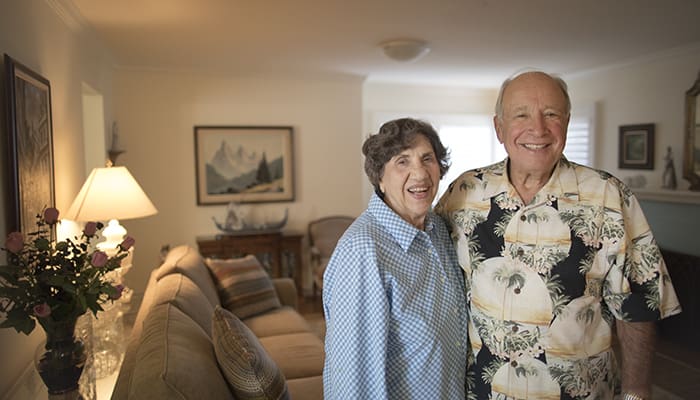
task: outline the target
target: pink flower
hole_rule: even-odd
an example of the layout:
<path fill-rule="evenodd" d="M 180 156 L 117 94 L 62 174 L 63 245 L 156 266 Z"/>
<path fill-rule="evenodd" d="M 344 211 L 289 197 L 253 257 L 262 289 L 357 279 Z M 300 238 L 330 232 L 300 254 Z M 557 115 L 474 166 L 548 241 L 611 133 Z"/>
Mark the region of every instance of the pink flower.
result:
<path fill-rule="evenodd" d="M 119 245 L 122 250 L 125 251 L 129 250 L 134 244 L 135 243 L 135 239 L 133 237 L 129 236 L 128 236 L 122 241 L 123 242 Z"/>
<path fill-rule="evenodd" d="M 85 236 L 90 237 L 91 237 L 96 234 L 97 230 L 97 224 L 94 222 L 87 222 L 84 228 L 83 232 Z"/>
<path fill-rule="evenodd" d="M 51 225 L 55 224 L 58 220 L 59 212 L 56 208 L 52 207 L 51 207 L 44 209 L 44 220 L 47 224 Z"/>
<path fill-rule="evenodd" d="M 13 253 L 18 253 L 23 249 L 24 245 L 24 238 L 22 232 L 11 232 L 8 236 L 6 240 L 5 246 L 7 250 Z"/>
<path fill-rule="evenodd" d="M 33 306 L 33 311 L 36 316 L 40 318 L 44 318 L 49 316 L 51 313 L 51 309 L 46 302 L 41 304 Z"/>
<path fill-rule="evenodd" d="M 91 260 L 91 264 L 96 267 L 102 267 L 107 263 L 108 259 L 108 257 L 106 253 L 102 251 L 95 251 L 92 256 Z"/>
<path fill-rule="evenodd" d="M 113 287 L 116 291 L 117 292 L 109 297 L 113 300 L 117 300 L 122 297 L 122 294 L 125 288 L 124 287 L 122 284 L 120 284 L 113 286 Z"/>

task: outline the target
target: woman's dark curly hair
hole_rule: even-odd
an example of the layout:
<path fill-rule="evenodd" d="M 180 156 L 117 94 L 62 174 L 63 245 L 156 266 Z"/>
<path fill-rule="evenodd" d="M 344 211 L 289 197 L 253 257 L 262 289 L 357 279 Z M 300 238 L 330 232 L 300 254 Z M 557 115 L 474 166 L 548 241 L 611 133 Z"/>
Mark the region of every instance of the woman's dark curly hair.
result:
<path fill-rule="evenodd" d="M 384 167 L 389 160 L 403 151 L 411 147 L 417 135 L 422 135 L 428 139 L 439 163 L 440 179 L 444 176 L 450 167 L 448 150 L 442 143 L 437 132 L 429 123 L 411 118 L 401 118 L 384 123 L 380 128 L 378 133 L 368 137 L 363 144 L 362 151 L 365 157 L 364 169 L 377 194 L 381 195 L 379 184 L 384 172 Z"/>

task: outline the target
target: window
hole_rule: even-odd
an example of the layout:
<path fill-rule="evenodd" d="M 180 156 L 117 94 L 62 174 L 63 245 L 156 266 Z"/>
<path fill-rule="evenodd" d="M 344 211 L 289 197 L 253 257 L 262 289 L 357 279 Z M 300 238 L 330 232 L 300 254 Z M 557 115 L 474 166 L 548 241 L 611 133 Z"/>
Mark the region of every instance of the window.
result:
<path fill-rule="evenodd" d="M 372 133 L 377 132 L 384 122 L 394 119 L 409 116 L 429 122 L 438 132 L 444 145 L 449 149 L 451 166 L 447 173 L 440 183 L 436 202 L 445 191 L 450 183 L 465 171 L 475 168 L 489 165 L 504 159 L 507 155 L 503 146 L 497 139 L 493 125 L 493 115 L 471 115 L 402 113 L 374 113 Z M 585 165 L 593 166 L 593 148 L 592 115 L 591 108 L 585 108 L 581 116 L 572 115 L 569 125 L 564 155 L 571 161 Z"/>

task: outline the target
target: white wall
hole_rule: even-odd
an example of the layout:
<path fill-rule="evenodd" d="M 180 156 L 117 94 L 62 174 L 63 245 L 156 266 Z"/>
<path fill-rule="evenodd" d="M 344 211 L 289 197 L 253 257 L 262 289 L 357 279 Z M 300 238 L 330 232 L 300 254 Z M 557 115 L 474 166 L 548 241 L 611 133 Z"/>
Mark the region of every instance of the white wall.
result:
<path fill-rule="evenodd" d="M 697 77 L 700 66 L 700 46 L 649 58 L 630 65 L 624 65 L 565 78 L 569 84 L 573 107 L 594 103 L 596 107 L 597 125 L 596 151 L 599 168 L 606 170 L 621 178 L 634 175 L 642 175 L 647 179 L 647 189 L 660 189 L 664 164 L 663 160 L 667 146 L 671 146 L 675 159 L 675 166 L 680 188 L 687 188 L 688 182 L 682 179 L 682 159 L 683 151 L 685 91 L 689 89 Z M 619 125 L 655 123 L 655 157 L 653 170 L 618 170 L 618 155 Z"/>
<path fill-rule="evenodd" d="M 110 103 L 111 73 L 111 58 L 90 37 L 89 32 L 83 32 L 68 13 L 61 19 L 45 0 L 23 0 L 19 1 L 3 1 L 0 17 L 0 53 L 7 53 L 13 58 L 49 80 L 51 89 L 55 178 L 56 207 L 63 211 L 67 209 L 85 179 L 82 122 L 81 86 L 84 81 L 105 95 L 106 103 Z M 2 372 L 0 376 L 0 398 L 6 393 L 30 361 L 39 342 L 43 337 L 42 329 L 38 328 L 28 337 L 9 329 L 0 329 L 0 353 L 2 357 Z M 0 148 L 0 185 L 2 193 L 7 193 L 7 175 L 4 96 L 2 96 L 2 138 Z M 0 216 L 0 238 L 5 238 L 11 228 L 4 212 Z M 0 198 L 0 209 L 7 210 L 6 198 L 3 194 Z M 6 79 L 3 73 L 2 82 L 3 87 Z M 2 257 L 0 264 L 6 262 Z"/>
<path fill-rule="evenodd" d="M 205 76 L 186 73 L 152 72 L 119 70 L 115 75 L 115 111 L 126 150 L 119 160 L 120 164 L 127 166 L 160 212 L 155 216 L 122 222 L 137 242 L 134 267 L 126 276 L 127 283 L 138 293 L 143 291 L 149 273 L 158 263 L 158 252 L 162 244 L 196 244 L 196 236 L 218 234 L 211 218 L 224 219 L 226 206 L 197 206 L 195 187 L 194 125 L 290 126 L 294 128 L 293 142 L 296 199 L 292 202 L 250 205 L 266 213 L 281 215 L 285 207 L 289 209 L 289 219 L 286 228 L 304 233 L 309 220 L 332 214 L 359 215 L 365 206 L 358 188 L 362 179 L 361 160 L 361 81 L 355 78 L 306 80 L 302 78 Z"/>

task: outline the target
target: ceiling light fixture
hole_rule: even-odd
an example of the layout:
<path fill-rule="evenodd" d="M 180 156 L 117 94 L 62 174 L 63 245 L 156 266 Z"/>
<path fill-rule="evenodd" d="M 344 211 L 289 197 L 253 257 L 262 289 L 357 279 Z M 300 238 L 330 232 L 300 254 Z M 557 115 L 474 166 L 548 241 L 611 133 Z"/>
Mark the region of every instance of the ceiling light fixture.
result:
<path fill-rule="evenodd" d="M 380 43 L 379 45 L 387 57 L 393 60 L 403 62 L 412 62 L 426 55 L 431 49 L 425 41 L 416 39 L 392 39 Z"/>

